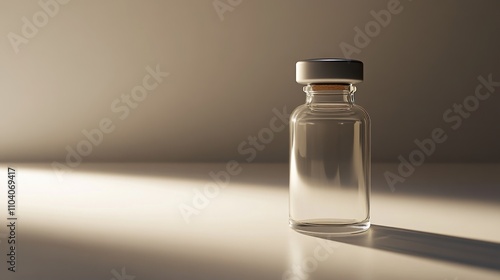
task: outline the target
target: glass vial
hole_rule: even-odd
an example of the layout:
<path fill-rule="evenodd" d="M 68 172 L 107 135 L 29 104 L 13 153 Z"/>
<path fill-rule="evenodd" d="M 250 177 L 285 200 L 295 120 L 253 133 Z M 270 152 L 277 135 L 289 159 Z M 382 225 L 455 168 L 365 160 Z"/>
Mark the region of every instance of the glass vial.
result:
<path fill-rule="evenodd" d="M 370 138 L 370 119 L 368 113 L 361 107 L 354 103 L 355 84 L 363 81 L 363 62 L 346 59 L 324 58 L 299 61 L 296 65 L 296 82 L 303 84 L 306 95 L 306 103 L 296 108 L 291 116 L 290 123 L 290 217 L 289 222 L 291 227 L 300 232 L 316 235 L 330 235 L 355 233 L 367 230 L 370 225 L 370 181 L 371 177 Z"/>

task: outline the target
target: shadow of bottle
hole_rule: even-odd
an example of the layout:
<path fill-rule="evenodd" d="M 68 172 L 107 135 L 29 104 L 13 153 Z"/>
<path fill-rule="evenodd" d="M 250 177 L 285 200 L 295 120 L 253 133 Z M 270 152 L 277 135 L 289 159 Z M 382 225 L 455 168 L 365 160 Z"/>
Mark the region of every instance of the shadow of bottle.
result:
<path fill-rule="evenodd" d="M 377 225 L 372 225 L 370 229 L 365 233 L 339 237 L 334 236 L 320 237 L 326 239 L 353 245 L 371 248 L 421 257 L 429 258 L 496 270 L 500 270 L 500 244 L 491 242 L 477 240 L 417 231 Z"/>

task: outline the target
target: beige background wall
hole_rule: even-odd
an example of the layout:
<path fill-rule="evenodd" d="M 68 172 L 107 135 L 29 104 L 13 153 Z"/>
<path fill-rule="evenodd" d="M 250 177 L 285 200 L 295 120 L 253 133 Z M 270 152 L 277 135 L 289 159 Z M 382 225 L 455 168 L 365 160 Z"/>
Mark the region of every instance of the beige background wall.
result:
<path fill-rule="evenodd" d="M 50 1 L 45 12 L 37 1 L 1 1 L 0 7 L 0 76 L 1 114 L 0 161 L 64 161 L 68 147 L 74 150 L 85 137 L 81 131 L 96 129 L 102 120 L 107 131 L 83 160 L 88 161 L 183 161 L 250 160 L 248 136 L 269 133 L 266 128 L 275 115 L 272 109 L 290 111 L 305 100 L 300 86 L 293 81 L 296 60 L 310 57 L 343 56 L 340 45 L 344 43 L 356 46 L 357 27 L 364 31 L 367 25 L 373 36 L 364 42 L 358 41 L 359 50 L 351 57 L 364 61 L 366 81 L 360 85 L 356 101 L 370 112 L 373 123 L 373 157 L 375 161 L 397 161 L 399 155 L 407 156 L 415 147 L 414 140 L 429 137 L 433 129 L 442 128 L 448 137 L 427 160 L 432 161 L 499 161 L 500 157 L 500 87 L 467 116 L 455 131 L 451 128 L 458 120 L 446 122 L 442 114 L 475 93 L 480 75 L 500 82 L 500 1 L 401 1 L 398 7 L 391 1 L 320 1 L 284 0 L 274 1 L 226 0 L 214 1 L 220 9 L 218 13 L 212 0 L 172 1 L 70 1 L 66 4 Z M 277 131 L 261 151 L 255 150 L 255 161 L 286 161 L 288 157 L 288 131 Z M 120 99 L 122 95 L 130 95 L 133 88 L 141 84 L 158 64 L 160 71 L 170 73 L 152 90 L 156 80 L 147 80 L 150 91 L 140 97 L 144 100 L 128 104 Z M 373 13 L 389 7 L 393 8 L 391 19 L 382 26 L 375 22 Z"/>

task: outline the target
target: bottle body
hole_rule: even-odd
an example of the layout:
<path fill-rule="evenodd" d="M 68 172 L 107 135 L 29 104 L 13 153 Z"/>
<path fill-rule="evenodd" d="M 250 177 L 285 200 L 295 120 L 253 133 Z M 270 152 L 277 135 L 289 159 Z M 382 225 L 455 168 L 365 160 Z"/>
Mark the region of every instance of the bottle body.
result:
<path fill-rule="evenodd" d="M 370 227 L 370 160 L 370 118 L 365 110 L 354 103 L 354 95 L 355 87 L 351 85 L 309 85 L 303 88 L 307 95 L 306 104 L 302 105 L 295 109 L 291 116 L 290 125 L 290 226 L 299 231 L 322 235 L 335 234 L 346 234 L 364 231 Z"/>

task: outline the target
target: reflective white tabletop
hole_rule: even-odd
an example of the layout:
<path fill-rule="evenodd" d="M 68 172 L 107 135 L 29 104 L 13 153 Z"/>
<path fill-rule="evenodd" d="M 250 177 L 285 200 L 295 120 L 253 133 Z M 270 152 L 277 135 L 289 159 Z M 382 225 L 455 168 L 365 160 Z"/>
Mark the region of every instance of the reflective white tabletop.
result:
<path fill-rule="evenodd" d="M 373 170 L 372 199 L 372 227 L 367 233 L 347 237 L 319 238 L 296 233 L 288 227 L 288 170 L 286 164 L 248 164 L 234 165 L 223 163 L 186 164 L 163 163 L 131 164 L 84 164 L 58 177 L 50 164 L 17 164 L 16 239 L 16 273 L 8 271 L 7 190 L 6 181 L 1 183 L 0 208 L 0 279 L 44 280 L 71 279 L 77 280 L 100 279 L 104 280 L 203 279 L 372 279 L 500 279 L 500 165 L 424 165 L 391 192 L 383 175 L 385 171 L 397 168 L 397 164 L 375 164 Z"/>

